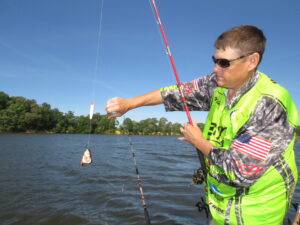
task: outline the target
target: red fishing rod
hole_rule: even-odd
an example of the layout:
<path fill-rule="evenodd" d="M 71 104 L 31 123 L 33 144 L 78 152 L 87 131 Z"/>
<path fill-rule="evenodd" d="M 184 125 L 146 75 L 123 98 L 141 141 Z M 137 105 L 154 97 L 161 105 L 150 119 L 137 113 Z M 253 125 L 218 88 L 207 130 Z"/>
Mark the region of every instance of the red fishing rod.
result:
<path fill-rule="evenodd" d="M 158 9 L 156 5 L 155 0 L 151 0 L 152 5 L 155 13 L 156 18 L 160 28 L 166 48 L 167 52 L 168 55 L 171 63 L 175 78 L 176 78 L 178 90 L 179 90 L 183 105 L 185 111 L 189 122 L 192 126 L 193 124 L 193 122 L 191 117 L 190 112 L 187 105 L 187 101 L 182 89 L 182 85 L 178 74 L 173 56 L 171 52 L 164 27 L 161 21 Z M 201 166 L 204 173 L 204 177 L 206 174 L 206 169 L 203 153 L 199 151 L 201 150 L 196 149 Z"/>

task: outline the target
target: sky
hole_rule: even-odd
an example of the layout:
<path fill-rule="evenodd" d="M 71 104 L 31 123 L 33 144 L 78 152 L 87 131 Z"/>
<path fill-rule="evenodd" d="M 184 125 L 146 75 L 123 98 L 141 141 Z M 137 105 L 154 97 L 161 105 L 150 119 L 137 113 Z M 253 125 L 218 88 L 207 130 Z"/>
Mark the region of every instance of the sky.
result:
<path fill-rule="evenodd" d="M 160 32 L 149 0 L 0 0 L 0 90 L 11 96 L 22 96 L 28 99 L 35 99 L 38 104 L 47 103 L 63 112 L 71 111 L 78 115 L 88 115 L 91 100 L 95 102 L 95 111 L 105 115 L 105 104 L 108 99 L 117 96 L 127 98 L 139 95 L 155 89 L 176 83 Z M 243 24 L 252 24 L 263 30 L 267 39 L 267 45 L 263 60 L 259 69 L 283 86 L 288 89 L 299 110 L 300 108 L 300 75 L 299 71 L 300 57 L 300 0 L 254 0 L 250 1 L 230 0 L 225 1 L 177 0 L 156 0 L 157 5 L 181 81 L 188 81 L 210 73 L 214 67 L 211 57 L 214 51 L 213 44 L 218 35 L 232 27 Z M 186 123 L 187 119 L 184 112 L 165 112 L 164 106 L 148 106 L 129 111 L 126 116 L 137 121 L 153 117 L 164 117 L 173 122 Z M 193 112 L 191 117 L 198 122 L 205 122 L 206 112 Z"/>

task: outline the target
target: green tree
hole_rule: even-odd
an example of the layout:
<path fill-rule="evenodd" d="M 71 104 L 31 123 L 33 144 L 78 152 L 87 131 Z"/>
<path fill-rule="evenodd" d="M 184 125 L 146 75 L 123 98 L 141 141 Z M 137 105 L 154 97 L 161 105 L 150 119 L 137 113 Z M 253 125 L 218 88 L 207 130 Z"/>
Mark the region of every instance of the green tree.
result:
<path fill-rule="evenodd" d="M 168 120 L 164 117 L 163 117 L 159 119 L 158 124 L 158 132 L 163 133 L 161 134 L 165 134 L 168 132 L 166 132 Z"/>
<path fill-rule="evenodd" d="M 131 134 L 133 133 L 133 129 L 134 121 L 129 118 L 128 118 L 124 119 L 124 120 L 120 128 L 123 133 L 127 133 Z"/>
<path fill-rule="evenodd" d="M 47 103 L 43 103 L 41 106 L 41 111 L 42 119 L 43 129 L 41 130 L 48 130 L 46 131 L 52 130 L 55 126 L 55 121 L 56 123 L 54 116 L 52 108 L 51 110 L 51 105 Z"/>
<path fill-rule="evenodd" d="M 1 122 L 3 131 L 12 132 L 21 132 L 26 131 L 26 125 L 25 116 L 26 112 L 30 111 L 30 106 L 29 101 L 22 97 L 11 97 L 8 102 L 7 107 L 1 115 L 2 119 Z"/>
<path fill-rule="evenodd" d="M 175 123 L 173 124 L 172 125 L 172 131 L 171 135 L 177 135 L 181 134 L 180 128 L 183 126 L 179 123 Z"/>
<path fill-rule="evenodd" d="M 10 97 L 5 92 L 0 92 L 0 132 L 42 132 L 65 133 L 86 133 L 109 134 L 114 134 L 119 124 L 117 118 L 108 119 L 107 115 L 94 114 L 93 118 L 91 121 L 88 116 L 75 116 L 72 111 L 65 113 L 60 112 L 58 109 L 51 109 L 51 105 L 47 103 L 37 104 L 35 100 L 26 99 L 23 97 Z M 145 119 L 137 122 L 129 118 L 125 119 L 120 127 L 121 133 L 140 134 L 150 135 L 155 134 L 177 135 L 180 134 L 180 130 L 181 124 L 168 122 L 166 118 L 163 117 L 159 119 L 153 118 Z M 299 127 L 297 127 L 297 135 L 300 135 Z M 203 128 L 203 124 L 201 123 L 197 125 Z"/>
<path fill-rule="evenodd" d="M 109 133 L 109 130 L 112 125 L 112 129 L 114 129 L 114 128 L 111 123 L 110 119 L 105 115 L 101 115 L 100 118 L 101 119 L 97 121 L 97 127 L 95 131 L 97 132 L 95 133 L 101 134 L 105 134 Z"/>
<path fill-rule="evenodd" d="M 75 132 L 78 133 L 89 133 L 90 131 L 90 120 L 88 116 L 79 116 L 78 118 L 77 116 L 76 123 Z"/>
<path fill-rule="evenodd" d="M 25 128 L 26 130 L 35 131 L 49 131 L 53 130 L 56 126 L 57 122 L 58 122 L 56 116 L 56 111 L 52 110 L 50 105 L 46 103 L 41 104 L 43 105 L 39 105 L 34 101 L 36 100 L 27 100 L 28 109 L 26 110 L 25 115 Z"/>
<path fill-rule="evenodd" d="M 68 125 L 67 127 L 67 121 L 63 113 L 58 110 L 59 109 L 54 109 L 53 111 L 52 109 L 53 120 L 55 121 L 55 125 L 52 129 L 51 131 L 55 133 L 66 133 Z"/>
<path fill-rule="evenodd" d="M 135 134 L 140 134 L 140 126 L 138 122 L 134 121 L 132 121 L 132 133 Z"/>
<path fill-rule="evenodd" d="M 155 118 L 147 118 L 149 119 L 141 120 L 139 123 L 139 130 L 142 134 L 147 135 L 157 133 L 158 129 L 158 120 Z"/>
<path fill-rule="evenodd" d="M 40 106 L 37 105 L 35 101 L 33 101 L 29 103 L 30 105 L 30 110 L 28 110 L 25 114 L 25 124 L 26 130 L 41 130 L 43 129 L 42 116 Z"/>
<path fill-rule="evenodd" d="M 73 112 L 72 111 L 68 111 L 64 116 L 65 121 L 66 131 L 64 132 L 69 133 L 75 133 L 76 123 L 76 117 L 75 117 Z"/>
<path fill-rule="evenodd" d="M 109 119 L 108 119 L 107 115 L 100 115 L 99 113 L 95 113 L 92 120 L 92 133 L 103 134 L 113 134 L 115 131 L 118 124 L 117 120 L 115 118 Z"/>
<path fill-rule="evenodd" d="M 114 118 L 108 120 L 110 121 L 109 124 L 109 128 L 108 133 L 110 134 L 114 134 L 116 130 L 118 125 L 119 125 L 119 121 Z"/>
<path fill-rule="evenodd" d="M 165 129 L 164 134 L 169 135 L 173 135 L 172 131 L 173 129 L 173 124 L 170 122 L 169 122 L 165 125 Z"/>
<path fill-rule="evenodd" d="M 2 110 L 6 108 L 8 104 L 9 98 L 9 96 L 5 93 L 1 91 L 0 92 L 0 110 Z"/>

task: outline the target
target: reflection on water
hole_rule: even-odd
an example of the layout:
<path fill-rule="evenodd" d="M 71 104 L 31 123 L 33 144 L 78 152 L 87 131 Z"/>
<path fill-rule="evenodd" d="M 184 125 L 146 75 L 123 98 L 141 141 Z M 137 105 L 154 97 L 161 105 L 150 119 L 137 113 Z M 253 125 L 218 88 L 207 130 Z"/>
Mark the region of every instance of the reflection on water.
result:
<path fill-rule="evenodd" d="M 94 164 L 83 167 L 80 167 L 79 163 L 89 135 L 23 135 L 0 135 L 0 183 L 0 218 L 1 224 L 13 224 L 74 225 L 78 224 L 117 225 L 141 225 L 145 223 L 140 198 L 135 170 L 130 151 L 130 147 L 126 136 L 95 135 L 91 137 L 91 146 Z M 147 204 L 151 219 L 153 224 L 167 225 L 182 224 L 206 224 L 206 218 L 204 214 L 197 211 L 195 204 L 203 193 L 202 186 L 190 186 L 192 171 L 199 166 L 195 150 L 185 142 L 179 142 L 176 137 L 160 136 L 133 136 L 132 140 L 136 150 L 136 157 L 141 176 Z M 295 197 L 299 202 L 300 192 L 298 184 Z M 297 153 L 299 157 L 300 146 L 297 142 Z"/>

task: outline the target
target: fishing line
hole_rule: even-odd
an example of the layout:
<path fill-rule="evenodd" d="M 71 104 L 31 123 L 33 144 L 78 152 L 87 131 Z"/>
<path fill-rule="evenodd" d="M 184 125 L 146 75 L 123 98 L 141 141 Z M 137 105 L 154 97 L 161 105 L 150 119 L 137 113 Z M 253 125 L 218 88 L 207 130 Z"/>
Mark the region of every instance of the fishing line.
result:
<path fill-rule="evenodd" d="M 96 57 L 94 69 L 94 77 L 92 83 L 92 101 L 90 107 L 90 112 L 89 129 L 89 133 L 88 137 L 87 146 L 88 147 L 90 143 L 91 134 L 92 130 L 92 119 L 94 112 L 96 87 L 97 77 L 99 71 L 100 65 L 100 60 L 99 62 L 100 56 L 101 43 L 102 31 L 103 12 L 104 2 L 104 0 L 101 1 L 100 10 L 100 14 L 97 29 L 98 29 L 97 36 L 97 40 Z"/>
<path fill-rule="evenodd" d="M 92 101 L 90 105 L 89 120 L 89 130 L 87 143 L 80 163 L 81 166 L 86 165 L 92 163 L 92 153 L 90 147 L 91 136 L 92 130 L 92 120 L 94 113 L 95 105 L 94 100 L 95 102 L 95 96 L 96 88 L 95 88 L 97 80 L 97 76 L 99 72 L 100 64 L 99 60 L 100 58 L 101 41 L 102 31 L 103 10 L 104 6 L 104 0 L 102 0 L 100 6 L 100 13 L 98 22 L 97 27 L 98 31 L 97 32 L 97 40 L 96 57 L 94 69 L 94 77 L 92 83 Z"/>
<path fill-rule="evenodd" d="M 96 58 L 94 70 L 93 88 L 92 91 L 92 98 L 94 101 L 95 95 L 95 85 L 97 81 L 97 76 L 100 65 L 99 59 L 100 57 L 100 50 L 101 44 L 102 30 L 103 12 L 104 0 L 102 0 L 101 3 L 100 10 L 100 14 L 98 24 L 97 45 L 96 54 Z"/>

